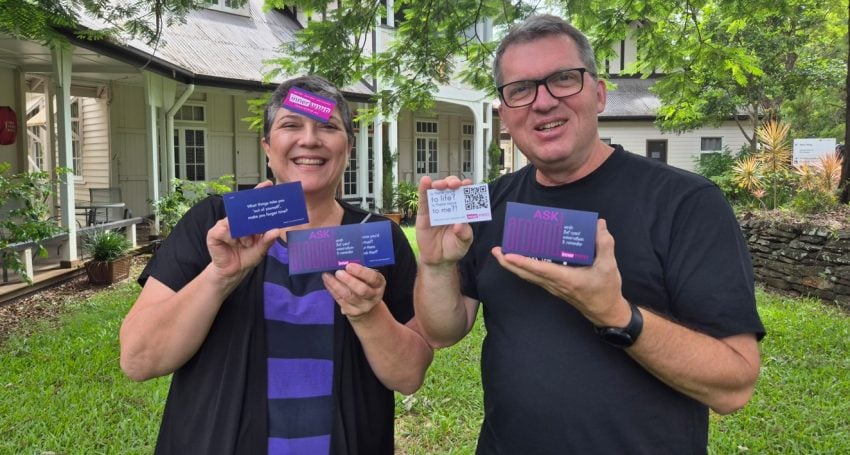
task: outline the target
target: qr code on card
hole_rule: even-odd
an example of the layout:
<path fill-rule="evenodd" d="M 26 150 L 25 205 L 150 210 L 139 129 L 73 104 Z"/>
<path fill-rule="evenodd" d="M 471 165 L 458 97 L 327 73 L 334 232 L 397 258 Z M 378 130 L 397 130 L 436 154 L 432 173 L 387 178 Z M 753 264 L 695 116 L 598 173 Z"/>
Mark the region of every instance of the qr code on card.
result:
<path fill-rule="evenodd" d="M 463 191 L 466 211 L 474 210 L 489 209 L 489 202 L 488 185 L 474 185 L 472 186 L 467 186 L 463 187 Z"/>

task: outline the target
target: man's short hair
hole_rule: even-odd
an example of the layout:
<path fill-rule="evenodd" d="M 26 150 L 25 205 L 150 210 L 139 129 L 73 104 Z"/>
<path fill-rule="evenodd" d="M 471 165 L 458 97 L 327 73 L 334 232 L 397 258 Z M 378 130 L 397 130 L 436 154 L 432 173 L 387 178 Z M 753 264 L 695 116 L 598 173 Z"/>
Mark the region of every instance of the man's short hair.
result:
<path fill-rule="evenodd" d="M 268 141 L 273 120 L 284 99 L 292 87 L 297 87 L 324 97 L 329 98 L 336 102 L 336 107 L 339 111 L 350 145 L 355 142 L 352 114 L 348 104 L 339 89 L 333 84 L 321 76 L 309 75 L 290 79 L 280 84 L 271 96 L 264 111 L 263 122 L 263 137 Z"/>
<path fill-rule="evenodd" d="M 592 47 L 584 34 L 561 18 L 553 15 L 539 15 L 530 17 L 524 21 L 512 27 L 509 32 L 501 42 L 496 51 L 493 64 L 493 74 L 496 87 L 504 84 L 501 72 L 501 59 L 507 48 L 513 45 L 530 42 L 543 38 L 555 35 L 565 35 L 571 38 L 576 44 L 582 63 L 595 80 L 597 74 L 595 56 Z M 551 51 L 557 52 L 558 48 Z"/>

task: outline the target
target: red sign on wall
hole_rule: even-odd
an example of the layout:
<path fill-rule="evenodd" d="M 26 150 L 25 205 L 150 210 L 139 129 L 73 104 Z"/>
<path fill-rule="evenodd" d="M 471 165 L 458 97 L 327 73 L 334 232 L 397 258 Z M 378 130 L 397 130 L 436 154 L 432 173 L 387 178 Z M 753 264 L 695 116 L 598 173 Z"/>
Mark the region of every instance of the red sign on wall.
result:
<path fill-rule="evenodd" d="M 14 144 L 17 136 L 17 117 L 13 109 L 8 106 L 0 106 L 0 145 L 7 145 Z"/>

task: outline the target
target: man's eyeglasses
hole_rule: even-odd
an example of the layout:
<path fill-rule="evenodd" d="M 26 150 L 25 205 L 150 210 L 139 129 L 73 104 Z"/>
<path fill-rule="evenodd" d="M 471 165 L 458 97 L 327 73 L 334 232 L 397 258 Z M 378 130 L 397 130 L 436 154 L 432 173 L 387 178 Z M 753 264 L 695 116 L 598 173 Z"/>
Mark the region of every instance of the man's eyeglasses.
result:
<path fill-rule="evenodd" d="M 536 100 L 539 86 L 544 85 L 551 96 L 555 98 L 565 98 L 579 93 L 583 88 L 585 72 L 594 75 L 585 68 L 572 68 L 558 71 L 540 80 L 526 80 L 513 82 L 497 87 L 501 99 L 507 107 L 516 108 L 530 105 Z"/>

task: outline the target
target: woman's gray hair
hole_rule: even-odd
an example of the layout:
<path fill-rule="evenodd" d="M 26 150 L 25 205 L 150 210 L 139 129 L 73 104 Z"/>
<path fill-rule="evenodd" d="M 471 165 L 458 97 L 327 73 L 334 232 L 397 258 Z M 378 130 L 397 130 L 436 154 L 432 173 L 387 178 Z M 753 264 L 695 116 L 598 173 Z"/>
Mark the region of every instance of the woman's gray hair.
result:
<path fill-rule="evenodd" d="M 595 80 L 597 72 L 594 52 L 587 38 L 582 32 L 559 17 L 552 15 L 538 15 L 530 17 L 524 21 L 512 27 L 509 32 L 501 42 L 496 51 L 493 64 L 493 73 L 495 85 L 498 87 L 504 84 L 501 72 L 501 62 L 504 52 L 512 45 L 531 42 L 546 37 L 556 35 L 565 35 L 571 38 L 576 44 L 583 65 Z M 553 53 L 559 52 L 559 49 L 552 49 Z"/>
<path fill-rule="evenodd" d="M 263 135 L 266 141 L 269 141 L 270 130 L 278 110 L 287 94 L 292 87 L 297 87 L 330 99 L 336 102 L 336 108 L 339 112 L 350 144 L 355 142 L 352 113 L 347 102 L 338 88 L 323 77 L 315 75 L 309 75 L 290 79 L 280 84 L 271 96 L 264 111 L 263 122 Z"/>

